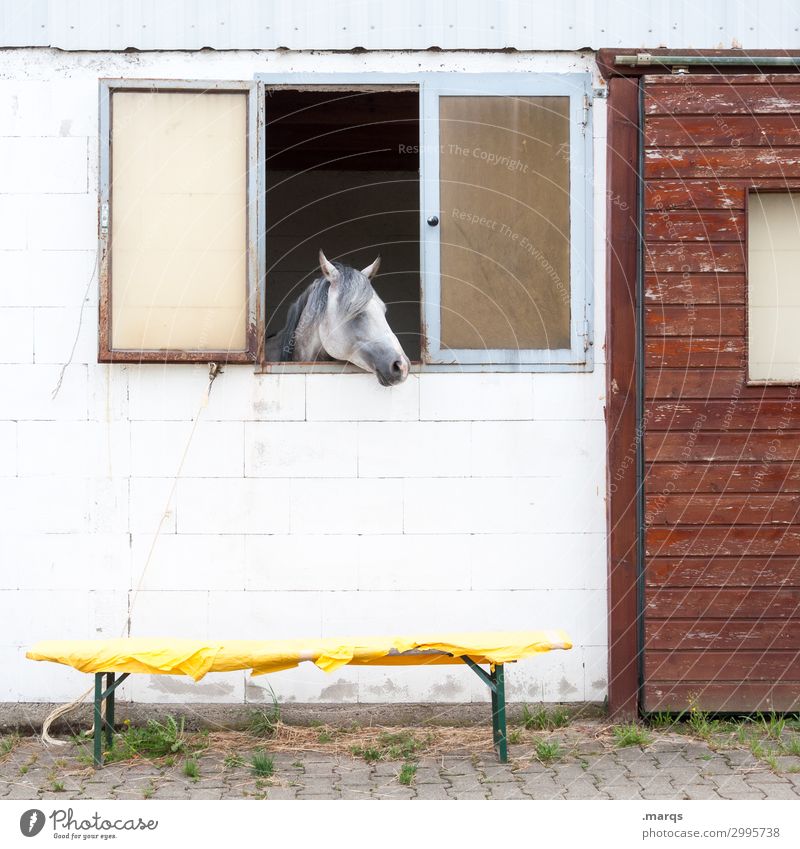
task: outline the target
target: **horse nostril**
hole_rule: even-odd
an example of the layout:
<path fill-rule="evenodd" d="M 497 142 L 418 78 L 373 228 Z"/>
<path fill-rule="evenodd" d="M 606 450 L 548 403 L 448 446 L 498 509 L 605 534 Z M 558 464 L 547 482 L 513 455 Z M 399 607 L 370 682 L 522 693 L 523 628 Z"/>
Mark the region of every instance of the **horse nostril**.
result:
<path fill-rule="evenodd" d="M 405 364 L 403 360 L 399 359 L 392 362 L 391 370 L 394 375 L 401 375 L 405 373 Z"/>

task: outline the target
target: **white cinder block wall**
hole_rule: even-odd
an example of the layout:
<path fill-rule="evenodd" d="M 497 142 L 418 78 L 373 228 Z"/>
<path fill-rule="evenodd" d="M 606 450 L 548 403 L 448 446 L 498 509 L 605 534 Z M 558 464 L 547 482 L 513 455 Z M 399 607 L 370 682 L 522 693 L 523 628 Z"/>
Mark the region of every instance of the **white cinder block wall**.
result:
<path fill-rule="evenodd" d="M 37 639 L 136 635 L 230 638 L 273 638 L 366 633 L 564 627 L 576 648 L 520 663 L 509 669 L 510 698 L 522 700 L 601 700 L 606 694 L 606 624 L 604 358 L 605 103 L 594 101 L 594 281 L 595 371 L 589 374 L 422 374 L 389 391 L 362 374 L 256 375 L 250 366 L 229 366 L 216 382 L 173 493 L 174 477 L 207 381 L 205 366 L 97 364 L 97 281 L 94 277 L 98 180 L 98 77 L 250 79 L 259 71 L 595 71 L 592 56 L 575 54 L 403 53 L 360 54 L 178 53 L 69 53 L 34 49 L 0 51 L 0 667 L 0 701 L 63 701 L 85 689 L 87 678 L 69 669 L 26 661 L 23 652 Z M 122 696 L 146 701 L 221 702 L 261 701 L 268 697 L 267 682 L 285 701 L 467 701 L 487 698 L 483 687 L 468 669 L 344 669 L 329 676 L 306 664 L 298 669 L 251 681 L 243 673 L 209 676 L 199 684 L 180 678 L 132 676 Z M 51 396 L 77 335 L 77 344 L 56 399 Z M 164 509 L 166 513 L 148 570 L 142 572 Z"/>

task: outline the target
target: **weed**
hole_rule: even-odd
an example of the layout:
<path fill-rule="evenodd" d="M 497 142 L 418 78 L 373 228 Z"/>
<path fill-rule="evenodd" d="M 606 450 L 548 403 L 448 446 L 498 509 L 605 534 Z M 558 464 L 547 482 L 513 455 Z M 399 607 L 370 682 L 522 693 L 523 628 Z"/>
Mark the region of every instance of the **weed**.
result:
<path fill-rule="evenodd" d="M 30 769 L 30 765 L 28 764 L 24 764 L 19 766 L 19 773 L 22 775 L 26 774 L 29 770 Z"/>
<path fill-rule="evenodd" d="M 157 758 L 184 753 L 190 748 L 184 730 L 184 720 L 177 721 L 169 714 L 163 723 L 150 719 L 144 728 L 128 726 L 118 737 L 120 745 L 107 754 L 106 762 L 114 762 L 138 756 L 149 758 Z"/>
<path fill-rule="evenodd" d="M 329 731 L 325 730 L 321 730 L 318 734 L 318 742 L 323 743 L 330 743 L 333 739 L 333 735 Z"/>
<path fill-rule="evenodd" d="M 166 767 L 170 768 L 175 765 L 175 760 L 174 756 L 169 756 L 165 757 L 163 762 Z"/>
<path fill-rule="evenodd" d="M 274 772 L 274 761 L 273 757 L 262 751 L 258 751 L 253 754 L 251 761 L 251 766 L 254 774 L 263 777 L 270 777 Z"/>
<path fill-rule="evenodd" d="M 783 753 L 790 755 L 800 756 L 800 737 L 793 736 L 787 741 L 782 742 L 781 747 Z"/>
<path fill-rule="evenodd" d="M 767 716 L 760 712 L 755 715 L 755 722 L 760 726 L 760 730 L 769 738 L 779 740 L 786 727 L 786 720 L 781 717 L 777 717 L 773 712 Z"/>
<path fill-rule="evenodd" d="M 199 780 L 199 766 L 197 760 L 193 758 L 190 758 L 185 761 L 183 768 L 183 772 L 185 776 L 195 781 Z"/>
<path fill-rule="evenodd" d="M 677 718 L 669 712 L 661 711 L 649 715 L 647 718 L 647 723 L 651 729 L 664 731 L 673 729 L 680 721 L 680 714 Z"/>
<path fill-rule="evenodd" d="M 520 729 L 512 729 L 508 734 L 508 743 L 513 744 L 518 744 L 521 740 L 521 733 Z"/>
<path fill-rule="evenodd" d="M 368 747 L 354 746 L 351 749 L 351 753 L 357 757 L 363 757 L 363 759 L 369 763 L 375 762 L 381 760 L 383 756 L 383 752 L 379 749 L 373 746 Z"/>
<path fill-rule="evenodd" d="M 383 733 L 379 735 L 378 742 L 379 746 L 385 750 L 384 754 L 387 758 L 392 760 L 401 759 L 408 759 L 419 749 L 424 747 L 424 743 L 416 739 L 412 733 L 406 731 L 395 733 Z"/>
<path fill-rule="evenodd" d="M 618 748 L 636 745 L 645 746 L 649 744 L 652 740 L 651 736 L 645 728 L 633 722 L 625 725 L 615 726 L 613 730 L 615 743 Z"/>
<path fill-rule="evenodd" d="M 536 742 L 535 747 L 536 756 L 542 763 L 546 764 L 554 761 L 560 758 L 562 754 L 561 745 L 556 741 L 546 741 L 542 740 Z"/>
<path fill-rule="evenodd" d="M 699 709 L 693 704 L 689 713 L 687 724 L 691 732 L 696 736 L 704 740 L 708 739 L 714 731 L 718 730 L 718 723 L 711 720 L 708 713 Z"/>
<path fill-rule="evenodd" d="M 570 717 L 569 712 L 565 709 L 560 707 L 556 707 L 549 711 L 544 706 L 540 706 L 531 711 L 528 705 L 524 705 L 522 715 L 522 725 L 528 730 L 552 730 L 568 725 L 570 721 Z"/>
<path fill-rule="evenodd" d="M 271 708 L 267 710 L 258 710 L 251 713 L 248 725 L 248 729 L 252 735 L 263 737 L 269 737 L 274 736 L 281 717 L 280 707 L 278 703 L 277 698 L 273 691 L 272 696 L 273 703 Z"/>
<path fill-rule="evenodd" d="M 0 758 L 10 753 L 15 748 L 19 741 L 19 737 L 15 734 L 11 734 L 0 738 Z"/>
<path fill-rule="evenodd" d="M 143 799 L 149 799 L 154 795 L 155 787 L 151 781 L 149 785 L 143 789 Z"/>
<path fill-rule="evenodd" d="M 245 765 L 245 761 L 239 753 L 231 753 L 225 756 L 224 763 L 225 768 L 229 768 L 230 769 L 240 767 Z"/>
<path fill-rule="evenodd" d="M 296 760 L 291 765 L 296 768 L 303 768 L 303 765 L 304 766 L 302 761 Z"/>
<path fill-rule="evenodd" d="M 64 784 L 59 781 L 53 780 L 51 783 L 52 790 L 55 792 L 64 792 L 65 788 Z"/>
<path fill-rule="evenodd" d="M 417 769 L 417 765 L 410 763 L 404 763 L 401 768 L 398 778 L 399 783 L 405 785 L 410 785 L 414 779 Z"/>

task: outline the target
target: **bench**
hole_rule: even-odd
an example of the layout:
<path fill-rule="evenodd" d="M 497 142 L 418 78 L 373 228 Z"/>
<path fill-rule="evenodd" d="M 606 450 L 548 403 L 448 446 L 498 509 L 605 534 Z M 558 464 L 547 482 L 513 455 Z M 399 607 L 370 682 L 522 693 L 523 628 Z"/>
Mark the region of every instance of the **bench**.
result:
<path fill-rule="evenodd" d="M 131 674 L 183 674 L 199 680 L 207 673 L 250 669 L 253 676 L 293 668 L 305 661 L 313 662 L 327 673 L 347 665 L 377 666 L 466 664 L 491 691 L 493 742 L 501 764 L 508 761 L 504 664 L 547 651 L 572 648 L 569 637 L 561 630 L 542 631 L 475 633 L 410 637 L 335 638 L 279 641 L 206 641 L 179 639 L 138 638 L 72 641 L 49 641 L 36 644 L 26 655 L 31 660 L 57 662 L 94 675 L 94 763 L 97 768 L 103 764 L 102 738 L 105 732 L 107 748 L 113 748 L 115 690 Z"/>

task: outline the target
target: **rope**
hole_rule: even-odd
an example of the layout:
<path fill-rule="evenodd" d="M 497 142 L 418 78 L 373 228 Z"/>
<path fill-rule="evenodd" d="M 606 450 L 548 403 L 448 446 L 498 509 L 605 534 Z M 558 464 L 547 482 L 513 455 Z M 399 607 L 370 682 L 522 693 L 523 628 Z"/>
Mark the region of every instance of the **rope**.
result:
<path fill-rule="evenodd" d="M 208 382 L 202 396 L 197 412 L 194 417 L 192 427 L 180 459 L 176 473 L 173 477 L 172 484 L 135 589 L 132 594 L 127 617 L 119 636 L 130 635 L 131 615 L 153 555 L 166 518 L 193 439 L 202 413 L 208 404 L 213 383 L 222 370 L 218 363 L 212 361 L 209 365 Z M 44 720 L 41 735 L 43 743 L 52 746 L 61 746 L 67 743 L 50 736 L 49 730 L 55 720 L 69 713 L 81 704 L 94 690 L 93 685 L 71 702 L 60 705 L 49 713 Z M 87 736 L 93 734 L 94 725 L 86 732 Z M 101 705 L 105 719 L 106 701 Z"/>

